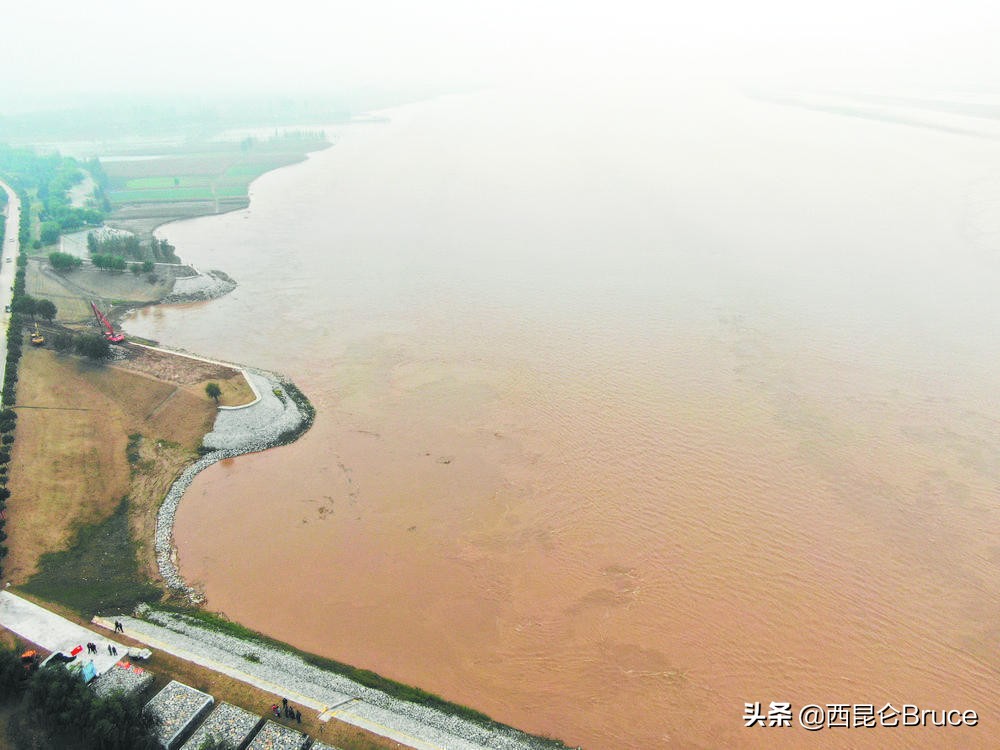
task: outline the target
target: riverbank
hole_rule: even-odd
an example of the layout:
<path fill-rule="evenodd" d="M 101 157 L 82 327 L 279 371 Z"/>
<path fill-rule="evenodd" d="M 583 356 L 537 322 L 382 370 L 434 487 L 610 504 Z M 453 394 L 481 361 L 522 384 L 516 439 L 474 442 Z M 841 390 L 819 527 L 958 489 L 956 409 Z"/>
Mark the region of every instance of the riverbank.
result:
<path fill-rule="evenodd" d="M 165 650 L 191 661 L 208 665 L 234 677 L 287 697 L 295 703 L 317 711 L 322 722 L 335 719 L 404 743 L 411 747 L 434 750 L 562 750 L 566 746 L 556 741 L 534 737 L 516 729 L 492 722 L 484 717 L 466 718 L 427 704 L 435 697 L 424 695 L 424 703 L 394 697 L 393 692 L 413 689 L 383 680 L 384 689 L 352 679 L 350 667 L 317 663 L 318 657 L 297 652 L 288 646 L 252 633 L 220 619 L 177 612 L 147 609 L 139 618 L 125 614 L 95 619 L 95 623 L 110 627 L 115 620 L 122 622 L 129 636 L 160 650 Z M 361 670 L 353 670 L 353 675 L 366 676 Z M 376 676 L 367 673 L 368 682 L 372 683 Z"/>
<path fill-rule="evenodd" d="M 169 588 L 182 594 L 195 604 L 204 602 L 203 595 L 183 580 L 177 565 L 177 553 L 173 541 L 173 527 L 177 508 L 185 492 L 200 472 L 219 461 L 285 444 L 292 441 L 308 429 L 316 414 L 308 400 L 294 385 L 276 375 L 244 370 L 244 374 L 258 396 L 253 403 L 240 407 L 218 411 L 212 431 L 202 439 L 202 445 L 208 452 L 185 469 L 169 489 L 158 511 L 155 538 L 156 555 L 160 575 Z"/>
<path fill-rule="evenodd" d="M 259 450 L 268 447 L 273 443 L 269 441 L 273 440 L 275 444 L 291 439 L 286 431 L 282 431 L 271 435 L 270 440 L 262 442 L 258 442 L 255 446 L 250 446 L 244 445 L 234 456 L 255 448 Z M 199 469 L 200 468 L 194 468 L 190 476 L 192 479 Z M 211 348 L 207 345 L 197 347 L 204 350 Z M 234 450 L 231 448 L 219 448 L 216 450 Z M 225 457 L 225 454 L 218 454 L 217 457 Z M 184 581 L 179 581 L 179 585 L 184 585 Z M 274 388 L 270 388 L 271 392 L 273 392 Z M 182 492 L 184 488 L 179 488 Z M 161 540 L 163 536 L 161 533 Z"/>

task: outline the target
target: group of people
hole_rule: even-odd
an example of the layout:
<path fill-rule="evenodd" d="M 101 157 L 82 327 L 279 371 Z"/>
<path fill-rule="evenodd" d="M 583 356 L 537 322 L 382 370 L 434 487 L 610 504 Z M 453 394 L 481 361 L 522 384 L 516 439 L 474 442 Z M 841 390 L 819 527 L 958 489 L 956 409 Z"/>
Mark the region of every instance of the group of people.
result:
<path fill-rule="evenodd" d="M 288 702 L 287 698 L 282 698 L 282 706 L 279 710 L 278 704 L 273 704 L 271 708 L 272 711 L 277 718 L 282 718 L 282 712 L 285 718 L 295 719 L 297 723 L 301 724 L 301 712 L 293 708 Z"/>
<path fill-rule="evenodd" d="M 124 633 L 123 623 L 119 621 L 115 620 L 114 624 L 114 628 L 115 632 L 120 633 Z"/>
<path fill-rule="evenodd" d="M 96 644 L 91 642 L 86 643 L 88 653 L 95 654 L 98 652 L 98 648 Z M 114 645 L 109 643 L 107 647 L 109 655 L 118 655 L 117 649 Z"/>

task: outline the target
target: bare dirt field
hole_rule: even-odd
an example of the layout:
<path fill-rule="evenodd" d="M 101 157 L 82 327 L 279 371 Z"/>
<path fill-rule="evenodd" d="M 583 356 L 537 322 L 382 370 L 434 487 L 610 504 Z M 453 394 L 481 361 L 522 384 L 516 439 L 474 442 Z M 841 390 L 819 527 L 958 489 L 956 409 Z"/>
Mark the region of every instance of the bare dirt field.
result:
<path fill-rule="evenodd" d="M 201 396 L 205 396 L 205 387 L 210 381 L 218 384 L 222 393 L 218 404 L 225 406 L 235 406 L 250 403 L 254 397 L 254 393 L 240 371 L 234 368 L 138 345 L 126 345 L 130 356 L 125 360 L 116 362 L 116 366 L 148 375 L 163 381 L 174 383 L 190 393 Z"/>

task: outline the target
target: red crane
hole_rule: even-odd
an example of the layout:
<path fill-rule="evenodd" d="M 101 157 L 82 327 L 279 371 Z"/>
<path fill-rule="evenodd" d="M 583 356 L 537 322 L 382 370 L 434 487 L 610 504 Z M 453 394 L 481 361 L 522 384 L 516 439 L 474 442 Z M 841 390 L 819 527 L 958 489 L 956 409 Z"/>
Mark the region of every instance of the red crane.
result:
<path fill-rule="evenodd" d="M 115 333 L 112 325 L 105 315 L 104 315 L 92 300 L 91 304 L 93 311 L 99 323 L 104 329 L 104 338 L 111 343 L 121 343 L 126 339 L 123 333 Z"/>

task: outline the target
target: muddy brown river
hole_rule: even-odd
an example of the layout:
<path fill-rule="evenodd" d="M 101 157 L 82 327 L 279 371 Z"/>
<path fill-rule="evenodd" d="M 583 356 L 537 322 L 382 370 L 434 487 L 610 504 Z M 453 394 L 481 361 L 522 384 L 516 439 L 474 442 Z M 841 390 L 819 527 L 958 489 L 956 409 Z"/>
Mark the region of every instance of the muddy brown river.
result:
<path fill-rule="evenodd" d="M 223 462 L 202 473 L 180 505 L 175 533 L 182 573 L 205 591 L 209 608 L 306 650 L 366 668 L 476 708 L 503 722 L 589 748 L 854 747 L 994 747 L 998 731 L 1000 643 L 1000 357 L 1000 144 L 994 140 L 774 104 L 720 92 L 645 97 L 491 92 L 432 101 L 390 111 L 387 122 L 334 128 L 335 146 L 254 182 L 249 210 L 161 227 L 186 261 L 229 272 L 241 285 L 220 301 L 143 310 L 126 322 L 126 330 L 204 354 L 280 371 L 292 378 L 318 407 L 315 427 L 295 445 Z M 827 728 L 811 733 L 798 726 L 798 710 L 811 703 L 976 710 L 978 727 Z M 746 703 L 791 702 L 795 726 L 746 728 Z"/>

